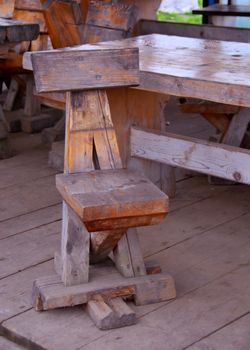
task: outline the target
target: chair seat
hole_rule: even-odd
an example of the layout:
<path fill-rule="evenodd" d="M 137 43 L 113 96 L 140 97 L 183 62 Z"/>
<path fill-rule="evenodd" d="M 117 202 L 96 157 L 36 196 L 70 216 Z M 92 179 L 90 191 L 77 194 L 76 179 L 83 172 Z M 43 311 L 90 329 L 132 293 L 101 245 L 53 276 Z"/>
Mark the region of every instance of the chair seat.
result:
<path fill-rule="evenodd" d="M 84 223 L 89 232 L 93 232 L 149 225 L 156 224 L 165 217 L 168 211 L 168 197 L 161 191 L 143 175 L 137 172 L 123 169 L 117 170 L 99 170 L 86 173 L 76 174 L 61 174 L 56 176 L 56 186 L 65 201 L 76 213 Z"/>

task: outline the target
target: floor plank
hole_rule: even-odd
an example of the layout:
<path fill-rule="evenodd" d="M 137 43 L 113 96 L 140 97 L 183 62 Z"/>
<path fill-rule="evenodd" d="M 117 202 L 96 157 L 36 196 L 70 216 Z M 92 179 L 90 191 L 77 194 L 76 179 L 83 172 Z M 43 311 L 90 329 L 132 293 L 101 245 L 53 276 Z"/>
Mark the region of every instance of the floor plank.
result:
<path fill-rule="evenodd" d="M 156 226 L 146 227 L 139 229 L 139 236 L 142 249 L 145 257 L 150 256 L 160 251 L 192 237 L 200 234 L 217 226 L 239 217 L 250 210 L 250 201 L 249 203 L 250 190 L 250 186 L 232 186 L 229 190 L 202 201 L 193 204 L 176 211 L 166 217 L 166 219 Z"/>
<path fill-rule="evenodd" d="M 194 306 L 196 302 L 196 293 L 199 288 L 208 288 L 209 283 L 218 283 L 216 280 L 224 279 L 232 270 L 236 270 L 240 266 L 247 267 L 249 263 L 250 239 L 248 229 L 250 222 L 250 213 L 242 217 L 237 219 L 225 225 L 224 224 L 199 236 L 184 242 L 180 246 L 175 246 L 153 256 L 153 260 L 161 265 L 163 270 L 171 272 L 176 281 L 178 297 L 173 303 L 179 303 L 184 297 L 183 308 L 183 315 L 189 303 L 189 299 L 188 295 L 191 295 Z M 4 323 L 4 326 L 18 337 L 23 336 L 28 339 L 30 336 L 35 343 L 46 348 L 49 338 L 51 349 L 56 350 L 62 346 L 62 349 L 77 349 L 85 344 L 92 342 L 104 333 L 92 332 L 87 337 L 83 339 L 75 329 L 85 329 L 85 325 L 90 328 L 89 322 L 84 313 L 80 313 L 77 309 L 67 310 L 53 311 L 41 313 L 36 313 L 32 310 L 13 318 L 8 322 Z M 166 338 L 162 339 L 162 331 L 158 335 L 158 330 L 151 330 L 151 326 L 145 326 L 144 319 L 151 319 L 151 313 L 155 310 L 160 313 L 161 321 L 160 330 L 165 323 L 164 318 L 167 317 L 169 303 L 162 303 L 140 307 L 135 307 L 136 314 L 141 317 L 135 331 L 142 332 L 142 336 L 146 338 L 147 344 L 143 343 L 145 349 L 155 348 L 150 346 L 156 346 L 157 349 L 162 349 L 161 345 L 166 343 Z M 67 327 L 70 319 L 71 327 L 67 330 L 68 340 L 64 340 L 63 344 L 57 341 L 60 333 L 60 329 L 52 325 L 58 317 L 61 328 Z M 146 333 L 150 331 L 153 335 L 156 334 L 159 339 L 159 347 L 147 337 Z M 129 342 L 124 344 L 132 349 L 137 349 L 135 346 L 137 343 L 133 335 L 131 339 L 136 343 Z M 234 298 L 241 298 L 240 288 L 240 277 L 238 280 L 238 295 L 235 291 Z M 12 280 L 18 281 L 18 274 L 11 276 Z M 126 335 L 128 330 L 121 330 L 122 338 Z M 53 335 L 47 331 L 50 327 L 54 330 Z M 8 285 L 10 277 L 8 277 L 3 280 Z M 106 346 L 111 346 L 111 349 L 117 349 L 112 347 L 108 341 Z M 179 331 L 186 328 L 184 323 Z M 225 310 L 230 313 L 230 304 L 228 311 L 225 305 Z M 102 343 L 97 343 L 97 350 Z M 197 302 L 201 298 L 198 295 Z M 32 335 L 29 332 L 32 327 Z M 203 323 L 206 325 L 206 318 Z M 160 343 L 161 339 L 165 343 Z M 220 298 L 217 302 L 221 303 Z M 179 314 L 178 310 L 175 317 Z M 217 300 L 216 294 L 214 299 Z M 118 346 L 116 341 L 113 342 Z M 115 336 L 111 338 L 115 340 Z M 220 294 L 217 295 L 221 298 Z"/>
<path fill-rule="evenodd" d="M 32 308 L 31 297 L 33 281 L 37 278 L 52 274 L 54 273 L 54 265 L 52 259 L 50 261 L 43 263 L 20 272 L 6 278 L 0 280 L 0 322 L 8 319 L 27 310 Z"/>
<path fill-rule="evenodd" d="M 4 334 L 16 341 L 32 348 L 55 350 L 139 349 L 170 350 L 248 350 L 250 318 L 246 313 L 250 311 L 250 242 L 249 229 L 250 221 L 249 186 L 208 186 L 206 176 L 197 176 L 186 179 L 185 172 L 178 173 L 178 179 L 185 179 L 177 183 L 177 195 L 170 203 L 171 211 L 167 219 L 158 226 L 140 229 L 140 237 L 144 254 L 147 258 L 161 265 L 164 271 L 171 273 L 176 281 L 178 297 L 175 301 L 139 307 L 134 307 L 140 320 L 136 326 L 108 332 L 104 332 L 97 329 L 81 307 L 39 313 L 31 309 L 31 300 L 30 296 L 33 279 L 50 274 L 53 270 L 53 254 L 59 244 L 61 225 L 61 200 L 55 188 L 54 179 L 54 171 L 47 168 L 47 150 L 42 149 L 37 135 L 27 139 L 21 134 L 13 137 L 12 143 L 19 154 L 12 158 L 0 162 L 1 183 L 0 204 L 0 334 Z M 175 113 L 166 115 L 170 122 L 168 130 L 205 138 L 214 132 L 208 123 L 198 116 L 185 116 Z M 19 150 L 20 140 L 22 144 Z"/>
<path fill-rule="evenodd" d="M 0 222 L 0 240 L 14 235 L 19 234 L 32 229 L 60 220 L 62 216 L 62 208 L 61 204 L 56 204 L 51 206 L 36 210 L 36 211 L 19 216 L 5 220 L 5 221 Z"/>
<path fill-rule="evenodd" d="M 52 258 L 59 245 L 61 225 L 61 222 L 56 222 L 31 230 L 24 233 L 1 240 L 0 251 L 0 279 L 23 270 L 31 266 L 33 266 Z"/>
<path fill-rule="evenodd" d="M 223 349 L 230 350 L 250 350 L 250 313 L 242 317 L 211 335 L 204 339 L 194 345 L 185 349 L 192 350 L 219 350 Z"/>
<path fill-rule="evenodd" d="M 24 350 L 24 348 L 12 342 L 1 336 L 0 337 L 0 350 Z"/>
<path fill-rule="evenodd" d="M 22 186 L 17 185 L 10 187 L 1 190 L 0 195 L 0 222 L 5 220 L 32 212 L 61 202 L 61 199 L 55 187 L 55 175 L 50 176 L 41 178 L 21 185 Z"/>
<path fill-rule="evenodd" d="M 222 278 L 180 298 L 153 312 L 142 318 L 136 326 L 127 328 L 125 332 L 123 329 L 115 330 L 94 341 L 87 345 L 80 348 L 82 350 L 95 350 L 100 348 L 105 349 L 114 350 L 118 348 L 121 350 L 132 349 L 149 349 L 162 350 L 164 345 L 164 350 L 182 350 L 191 344 L 207 335 L 250 310 L 250 280 L 245 278 L 246 274 L 250 274 L 250 266 L 240 268 L 228 274 Z"/>

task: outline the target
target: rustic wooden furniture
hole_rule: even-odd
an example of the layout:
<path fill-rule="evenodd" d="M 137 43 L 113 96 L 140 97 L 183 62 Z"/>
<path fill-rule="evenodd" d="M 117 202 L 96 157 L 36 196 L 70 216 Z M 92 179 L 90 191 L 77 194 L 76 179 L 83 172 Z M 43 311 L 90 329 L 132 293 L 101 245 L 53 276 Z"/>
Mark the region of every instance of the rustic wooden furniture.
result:
<path fill-rule="evenodd" d="M 84 168 L 89 171 L 104 166 L 109 167 L 116 160 L 99 139 L 95 144 L 95 130 L 101 131 L 105 124 L 109 126 L 110 133 L 117 136 L 118 149 L 113 142 L 114 150 L 121 149 L 121 162 L 129 169 L 137 167 L 147 173 L 147 160 L 154 161 L 173 166 L 177 166 L 243 183 L 250 184 L 249 169 L 250 151 L 226 144 L 220 144 L 163 132 L 150 125 L 151 121 L 162 117 L 156 113 L 156 106 L 160 101 L 155 98 L 156 93 L 203 99 L 226 104 L 242 107 L 236 115 L 234 127 L 237 135 L 241 134 L 249 120 L 249 110 L 243 107 L 250 107 L 249 93 L 250 85 L 247 75 L 249 64 L 249 49 L 248 44 L 241 43 L 223 42 L 158 35 L 156 34 L 119 41 L 102 43 L 54 52 L 50 54 L 41 53 L 25 56 L 24 67 L 34 69 L 38 93 L 50 90 L 59 91 L 66 85 L 68 89 L 84 89 L 90 87 L 90 75 L 81 66 L 82 58 L 89 48 L 93 51 L 107 49 L 127 49 L 140 47 L 140 85 L 132 88 L 126 87 L 107 90 L 107 95 L 102 95 L 103 108 L 98 107 L 106 117 L 110 116 L 106 98 L 109 100 L 112 123 L 110 118 L 103 124 L 103 119 L 98 122 L 93 130 L 87 117 L 84 124 L 74 119 L 93 114 L 97 104 L 92 102 L 93 93 L 67 93 L 67 140 L 65 169 L 82 173 L 82 163 L 74 160 L 80 158 L 85 164 Z M 77 217 L 68 214 L 68 209 L 64 204 L 64 219 L 61 257 L 56 259 L 57 270 L 61 272 L 64 282 L 68 284 L 66 276 L 76 280 L 81 276 L 81 281 L 88 279 L 81 266 L 86 266 L 86 255 L 79 247 L 79 240 L 87 241 L 81 225 L 77 230 L 72 227 L 79 225 L 79 214 L 86 223 L 93 220 L 87 213 L 90 208 L 83 203 L 78 187 L 77 174 L 76 181 L 72 177 L 66 191 L 65 182 L 58 181 L 60 190 L 68 204 L 79 213 Z M 105 296 L 114 296 L 114 292 L 105 285 L 97 288 L 95 282 L 75 287 L 63 287 L 59 280 L 54 277 L 37 281 L 34 288 L 38 310 L 78 303 L 86 303 L 97 291 Z M 105 257 L 111 247 L 109 240 L 119 242 L 112 255 L 118 269 L 125 275 L 132 276 L 121 261 L 124 256 L 124 239 L 119 240 L 119 231 L 111 235 L 91 234 L 92 257 L 94 262 Z M 109 229 L 103 222 L 106 211 L 98 203 L 97 207 L 104 216 L 98 219 L 97 229 Z M 67 69 L 63 68 L 44 70 L 49 66 L 54 68 L 54 62 L 59 62 L 60 58 L 64 58 L 61 62 L 66 62 Z M 96 306 L 99 302 L 103 303 L 103 297 L 88 308 L 94 319 L 97 317 Z M 101 195 L 103 186 L 99 186 L 98 193 L 103 205 L 107 204 L 109 213 L 109 200 Z M 130 279 L 133 287 L 128 294 L 136 294 L 139 288 L 134 286 L 135 280 Z M 102 84 L 104 68 L 94 77 Z M 83 135 L 85 142 L 79 147 L 74 147 L 78 142 L 79 135 Z M 126 239 L 126 245 L 134 236 L 129 229 Z M 146 294 L 156 300 L 153 287 Z M 138 251 L 134 257 L 130 257 L 130 261 L 138 260 Z M 130 253 L 136 245 L 132 243 L 129 247 Z M 106 158 L 99 153 L 100 149 L 104 150 Z M 158 286 L 169 285 L 167 282 L 160 282 Z M 77 158 L 71 158 L 75 149 Z M 80 185 L 81 190 L 86 194 L 86 190 Z M 117 260 L 117 251 L 122 253 Z M 73 251 L 77 258 L 71 257 Z M 74 56 L 77 63 L 72 62 Z M 157 279 L 156 275 L 149 278 Z M 75 73 L 72 78 L 73 67 Z"/>
<path fill-rule="evenodd" d="M 218 4 L 214 4 L 206 7 L 193 10 L 192 13 L 195 14 L 210 16 L 232 16 L 249 17 L 250 15 L 250 6 L 246 5 L 230 5 Z"/>
<path fill-rule="evenodd" d="M 12 17 L 14 20 L 18 20 L 39 24 L 39 35 L 35 40 L 19 42 L 13 49 L 9 51 L 9 55 L 6 54 L 6 59 L 0 62 L 0 68 L 4 75 L 4 78 L 10 80 L 7 98 L 4 104 L 4 108 L 8 125 L 9 131 L 18 131 L 21 129 L 26 132 L 39 132 L 45 127 L 53 126 L 58 119 L 56 114 L 50 110 L 42 110 L 40 100 L 35 97 L 33 93 L 34 87 L 34 83 L 32 75 L 24 71 L 22 65 L 22 57 L 24 52 L 48 49 L 49 42 L 49 38 L 46 25 L 42 11 L 40 0 L 15 0 L 13 6 Z M 19 110 L 23 106 L 22 99 L 22 95 L 25 95 L 24 109 Z"/>
<path fill-rule="evenodd" d="M 239 146 L 242 144 L 248 147 L 249 145 L 249 132 L 247 131 L 249 122 L 247 118 L 243 117 L 241 121 L 239 121 L 239 115 L 233 116 L 239 112 L 240 108 L 239 106 L 232 106 L 214 102 L 203 101 L 196 99 L 182 99 L 179 100 L 181 101 L 180 108 L 183 113 L 198 113 L 204 118 L 216 129 L 216 134 L 210 136 L 211 141 L 215 141 L 226 144 L 230 144 L 234 146 Z M 242 28 L 221 27 L 212 25 L 194 25 L 179 23 L 148 21 L 144 20 L 139 23 L 139 32 L 144 35 L 154 33 L 182 36 L 196 38 L 242 42 L 250 42 L 250 29 Z M 215 184 L 229 184 L 228 180 L 218 178 L 209 176 L 209 182 Z M 237 125 L 241 124 L 241 133 L 237 132 Z"/>
<path fill-rule="evenodd" d="M 222 26 L 208 25 L 202 25 L 181 23 L 167 22 L 162 22 L 154 20 L 149 20 L 141 19 L 138 24 L 138 31 L 139 35 L 159 34 L 179 36 L 186 37 L 202 39 L 215 40 L 226 41 L 243 42 L 250 43 L 250 29 L 246 28 L 226 27 Z"/>
<path fill-rule="evenodd" d="M 39 53 L 32 55 L 37 92 L 66 91 L 66 109 L 67 113 L 65 161 L 64 174 L 57 176 L 57 187 L 64 200 L 63 209 L 63 222 L 61 246 L 61 254 L 55 256 L 56 269 L 61 276 L 62 282 L 56 277 L 37 280 L 34 286 L 34 299 L 37 310 L 41 310 L 87 303 L 87 310 L 97 325 L 102 329 L 118 327 L 133 324 L 135 320 L 134 313 L 118 297 L 134 296 L 136 303 L 140 305 L 167 300 L 175 297 L 175 289 L 173 280 L 169 275 L 161 273 L 153 276 L 148 276 L 141 252 L 135 227 L 156 224 L 165 217 L 168 211 L 168 197 L 161 191 L 138 170 L 127 169 L 125 158 L 121 154 L 110 110 L 107 94 L 103 88 L 127 87 L 139 84 L 139 57 L 137 48 L 113 49 L 85 45 L 76 48 Z M 89 283 L 89 261 L 96 263 L 105 259 L 109 254 L 120 274 L 106 266 L 102 269 L 97 268 Z M 51 289 L 51 279 L 55 287 Z M 85 79 L 77 79 L 83 75 Z"/>
<path fill-rule="evenodd" d="M 85 43 L 94 43 L 100 41 L 112 40 L 130 37 L 134 28 L 137 18 L 137 9 L 133 3 L 117 2 L 110 0 L 104 2 L 100 0 L 82 0 L 80 1 L 55 0 L 51 1 L 41 1 L 44 15 L 51 40 L 54 48 L 58 48 L 77 45 Z M 45 129 L 42 134 L 42 141 L 49 144 L 55 141 L 64 139 L 65 123 L 65 118 L 63 118 L 52 128 Z M 64 98 L 61 93 L 49 93 L 45 94 L 36 94 L 44 104 L 57 108 L 64 109 L 65 104 L 60 102 Z M 49 162 L 54 166 L 54 159 L 56 156 L 52 145 L 52 149 L 49 154 Z M 63 163 L 63 157 L 60 162 Z"/>
<path fill-rule="evenodd" d="M 6 61 L 6 56 L 9 57 L 9 52 L 19 43 L 24 41 L 25 42 L 36 39 L 39 33 L 39 29 L 38 25 L 24 22 L 20 21 L 15 21 L 2 18 L 0 20 L 0 61 Z M 8 141 L 7 124 L 2 110 L 2 106 L 0 106 L 0 158 L 5 158 L 10 156 L 11 154 Z"/>

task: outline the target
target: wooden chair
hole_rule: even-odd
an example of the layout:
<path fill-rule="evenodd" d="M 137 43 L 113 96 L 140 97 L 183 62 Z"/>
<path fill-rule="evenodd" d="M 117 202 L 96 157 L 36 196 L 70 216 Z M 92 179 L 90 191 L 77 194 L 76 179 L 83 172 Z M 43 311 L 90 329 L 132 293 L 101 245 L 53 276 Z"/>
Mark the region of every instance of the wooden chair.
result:
<path fill-rule="evenodd" d="M 139 172 L 124 168 L 113 123 L 106 91 L 110 87 L 138 85 L 139 81 L 139 71 L 138 49 L 106 49 L 95 46 L 90 49 L 57 51 L 32 55 L 37 92 L 67 91 L 66 96 L 67 115 L 66 120 L 66 141 L 64 174 L 56 176 L 57 187 L 63 198 L 63 222 L 61 243 L 61 254 L 57 254 L 55 259 L 56 269 L 60 274 L 62 282 L 56 276 L 37 280 L 34 285 L 34 302 L 37 309 L 41 310 L 87 303 L 87 310 L 97 326 L 102 329 L 114 328 L 132 324 L 136 321 L 134 313 L 126 306 L 120 297 L 132 295 L 138 305 L 166 300 L 176 297 L 173 279 L 169 275 L 163 274 L 148 276 L 139 245 L 136 227 L 158 223 L 168 213 L 168 197 Z M 108 255 L 112 257 L 119 274 L 107 262 L 101 267 L 93 267 L 91 282 L 89 279 L 89 260 L 95 263 L 104 260 Z M 53 72 L 47 67 L 56 67 Z"/>
<path fill-rule="evenodd" d="M 137 11 L 136 6 L 132 3 L 117 2 L 109 0 L 104 1 L 100 0 L 92 1 L 84 0 L 78 1 L 74 0 L 70 2 L 63 0 L 42 1 L 43 11 L 51 40 L 54 48 L 59 48 L 87 43 L 94 43 L 100 41 L 114 40 L 131 36 L 137 20 Z M 64 139 L 64 135 L 65 123 L 63 117 L 54 127 L 44 130 L 42 134 L 42 141 L 49 144 Z M 61 93 L 44 93 L 37 95 L 43 104 L 56 108 L 65 109 L 65 94 Z M 50 164 L 60 169 L 63 167 L 63 159 L 54 148 L 53 144 L 51 153 L 50 151 L 49 160 Z M 59 145 L 55 145 L 56 150 Z"/>

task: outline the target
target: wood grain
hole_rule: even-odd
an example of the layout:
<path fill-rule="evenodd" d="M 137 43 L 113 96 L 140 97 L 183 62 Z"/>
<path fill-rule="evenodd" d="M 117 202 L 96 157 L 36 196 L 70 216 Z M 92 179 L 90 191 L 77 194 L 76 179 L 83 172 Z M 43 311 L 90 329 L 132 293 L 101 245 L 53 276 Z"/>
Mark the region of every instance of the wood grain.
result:
<path fill-rule="evenodd" d="M 157 223 L 168 213 L 168 197 L 164 194 L 144 176 L 134 171 L 128 170 L 109 170 L 103 171 L 99 171 L 87 172 L 81 174 L 65 175 L 57 175 L 56 180 L 56 186 L 63 198 L 79 216 L 86 226 L 89 232 L 103 231 L 114 229 L 124 229 L 131 227 L 144 226 Z"/>
<path fill-rule="evenodd" d="M 56 50 L 37 53 L 32 55 L 32 62 L 34 70 L 37 92 L 58 91 L 89 90 L 87 89 L 121 86 L 125 86 L 138 85 L 139 81 L 138 67 L 139 67 L 138 49 L 136 48 L 121 50 L 100 49 L 96 48 L 93 50 L 82 50 L 74 48 L 74 50 Z M 83 74 L 84 79 L 81 78 Z"/>
<path fill-rule="evenodd" d="M 117 48 L 139 47 L 140 63 L 140 84 L 139 89 L 153 91 L 164 94 L 187 97 L 191 97 L 238 106 L 250 107 L 250 86 L 248 78 L 249 60 L 249 49 L 248 44 L 197 39 L 156 34 L 127 39 L 120 41 L 99 43 L 91 47 L 96 50 L 98 47 Z M 82 88 L 82 81 L 79 87 Z M 84 46 L 79 50 L 84 50 Z M 29 63 L 25 66 L 31 66 Z"/>
<path fill-rule="evenodd" d="M 113 273 L 111 268 L 103 268 L 102 276 L 94 273 L 96 277 L 94 281 L 76 286 L 65 287 L 57 275 L 41 278 L 35 281 L 33 288 L 33 296 L 34 304 L 38 310 L 46 310 L 68 306 L 71 306 L 85 304 L 100 294 L 105 299 L 106 297 L 113 298 L 121 296 L 126 296 L 137 295 L 138 297 L 137 302 L 143 304 L 151 301 L 158 302 L 175 298 L 176 294 L 173 278 L 167 274 L 154 275 L 137 277 L 133 277 L 128 279 Z M 155 289 L 155 294 L 150 296 L 150 288 Z M 162 288 L 160 294 L 158 287 Z"/>
<path fill-rule="evenodd" d="M 220 177 L 242 183 L 250 184 L 249 170 L 248 166 L 250 153 L 249 150 L 239 148 L 227 145 L 214 143 L 183 136 L 167 133 L 162 133 L 136 129 L 132 127 L 131 136 L 131 152 L 132 156 L 142 157 L 141 158 L 154 160 L 174 166 L 178 166 L 187 169 L 191 169 L 195 171 Z"/>

